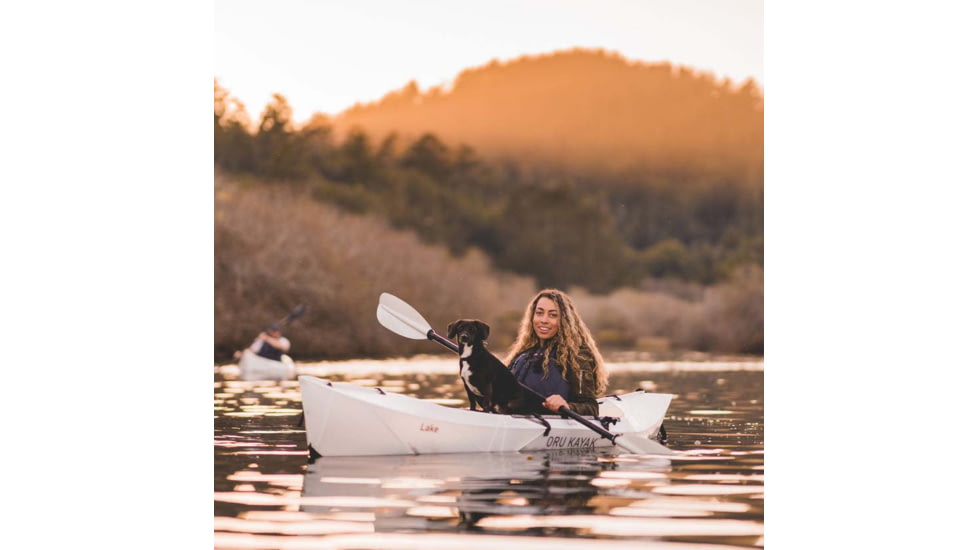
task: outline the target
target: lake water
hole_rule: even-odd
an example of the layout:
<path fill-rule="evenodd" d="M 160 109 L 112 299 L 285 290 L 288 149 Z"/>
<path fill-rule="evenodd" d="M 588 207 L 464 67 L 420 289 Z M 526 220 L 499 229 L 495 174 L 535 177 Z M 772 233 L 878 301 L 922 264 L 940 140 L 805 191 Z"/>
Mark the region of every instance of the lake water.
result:
<path fill-rule="evenodd" d="M 609 364 L 611 394 L 640 389 L 674 395 L 665 420 L 669 448 L 688 452 L 674 457 L 630 455 L 611 448 L 591 450 L 380 457 L 323 457 L 310 463 L 299 415 L 302 410 L 298 381 L 240 382 L 236 365 L 215 366 L 215 548 L 479 549 L 532 548 L 754 548 L 764 546 L 764 467 L 763 362 L 666 363 L 624 362 Z M 299 373 L 393 391 L 452 406 L 467 406 L 453 359 L 418 358 L 409 360 L 333 362 L 297 365 Z"/>

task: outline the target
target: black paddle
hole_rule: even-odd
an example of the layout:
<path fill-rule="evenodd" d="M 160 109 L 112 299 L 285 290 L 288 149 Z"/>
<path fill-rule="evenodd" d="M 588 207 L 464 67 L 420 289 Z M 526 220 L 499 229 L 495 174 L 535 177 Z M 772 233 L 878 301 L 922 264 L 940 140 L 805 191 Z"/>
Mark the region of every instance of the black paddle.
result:
<path fill-rule="evenodd" d="M 276 323 L 277 326 L 283 327 L 287 325 L 296 319 L 304 315 L 307 310 L 307 306 L 304 304 L 300 304 L 294 308 L 291 312 Z"/>
<path fill-rule="evenodd" d="M 388 293 L 382 293 L 376 315 L 381 325 L 395 333 L 410 339 L 426 339 L 431 340 L 457 353 L 460 349 L 454 342 L 437 334 L 423 317 L 411 305 Z M 576 413 L 565 406 L 561 406 L 559 412 L 569 417 L 629 452 L 639 454 L 676 454 L 672 450 L 644 437 L 630 434 L 614 434 Z M 543 402 L 546 398 L 521 383 L 523 390 Z"/>

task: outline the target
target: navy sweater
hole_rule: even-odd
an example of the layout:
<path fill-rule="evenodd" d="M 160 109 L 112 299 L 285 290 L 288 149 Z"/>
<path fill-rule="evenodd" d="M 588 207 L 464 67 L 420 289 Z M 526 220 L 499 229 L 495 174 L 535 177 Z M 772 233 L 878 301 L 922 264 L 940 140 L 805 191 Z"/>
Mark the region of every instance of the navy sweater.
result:
<path fill-rule="evenodd" d="M 594 393 L 594 369 L 584 369 L 590 372 L 582 372 L 581 380 L 568 380 L 563 376 L 564 368 L 556 361 L 556 349 L 551 350 L 548 371 L 544 376 L 543 368 L 544 350 L 540 348 L 533 348 L 518 355 L 512 362 L 509 368 L 520 382 L 545 397 L 558 393 L 566 400 L 573 411 L 582 415 L 598 415 L 598 406 Z M 524 414 L 534 413 L 543 414 L 552 414 L 552 412 L 542 407 L 539 402 L 531 397 L 525 400 L 518 412 Z"/>

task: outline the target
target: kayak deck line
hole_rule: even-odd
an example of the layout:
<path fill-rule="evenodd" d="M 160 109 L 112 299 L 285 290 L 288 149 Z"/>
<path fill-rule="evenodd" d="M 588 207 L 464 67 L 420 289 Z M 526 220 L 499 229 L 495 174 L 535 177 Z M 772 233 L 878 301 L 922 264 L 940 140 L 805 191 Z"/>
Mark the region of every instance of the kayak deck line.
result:
<path fill-rule="evenodd" d="M 602 438 L 597 433 L 573 420 L 559 415 L 501 415 L 451 407 L 404 395 L 342 382 L 334 382 L 300 374 L 299 380 L 310 455 L 339 456 L 526 451 L 554 449 L 586 449 L 611 446 L 612 442 Z M 660 427 L 673 395 L 649 393 L 641 390 L 627 394 L 599 398 L 599 416 L 594 418 L 614 434 L 651 439 Z"/>

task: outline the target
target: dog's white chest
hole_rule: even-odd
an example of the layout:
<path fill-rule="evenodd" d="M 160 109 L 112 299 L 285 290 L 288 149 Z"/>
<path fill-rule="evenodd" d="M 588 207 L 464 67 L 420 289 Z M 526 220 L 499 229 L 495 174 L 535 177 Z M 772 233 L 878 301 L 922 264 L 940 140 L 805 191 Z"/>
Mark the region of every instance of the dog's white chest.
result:
<path fill-rule="evenodd" d="M 460 375 L 466 387 L 474 394 L 480 397 L 484 397 L 477 387 L 470 382 L 470 379 L 472 372 L 469 362 L 464 359 L 471 355 L 471 347 L 467 345 L 466 354 L 463 351 L 460 369 Z"/>

